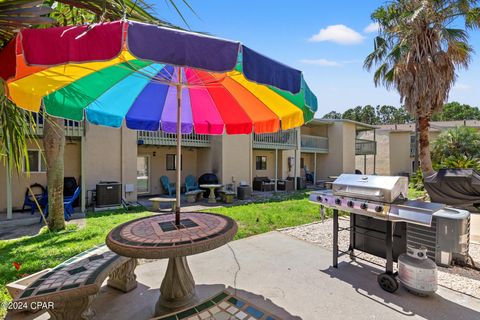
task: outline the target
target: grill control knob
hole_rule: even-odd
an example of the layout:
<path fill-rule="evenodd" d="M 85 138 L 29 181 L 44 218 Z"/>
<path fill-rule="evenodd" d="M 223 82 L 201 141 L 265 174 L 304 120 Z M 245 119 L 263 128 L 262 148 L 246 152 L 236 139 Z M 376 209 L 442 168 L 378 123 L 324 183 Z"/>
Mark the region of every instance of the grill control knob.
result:
<path fill-rule="evenodd" d="M 355 207 L 354 206 L 354 202 L 351 200 L 350 199 L 347 203 L 347 206 L 351 208 Z"/>
<path fill-rule="evenodd" d="M 368 209 L 368 204 L 366 203 L 362 203 L 360 206 L 361 209 L 366 210 Z"/>
<path fill-rule="evenodd" d="M 378 214 L 379 213 L 383 212 L 384 209 L 383 206 L 379 206 L 381 205 L 377 206 L 376 205 L 375 210 Z"/>
<path fill-rule="evenodd" d="M 335 204 L 337 205 L 341 205 L 341 199 L 337 198 L 336 200 L 335 198 Z"/>
<path fill-rule="evenodd" d="M 321 196 L 317 196 L 317 201 L 322 202 L 322 197 Z"/>

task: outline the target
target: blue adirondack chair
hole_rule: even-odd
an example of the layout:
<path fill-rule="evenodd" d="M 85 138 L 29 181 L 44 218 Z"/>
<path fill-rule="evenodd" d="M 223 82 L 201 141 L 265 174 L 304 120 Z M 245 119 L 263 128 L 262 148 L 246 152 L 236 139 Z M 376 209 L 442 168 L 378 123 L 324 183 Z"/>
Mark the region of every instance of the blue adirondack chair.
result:
<path fill-rule="evenodd" d="M 192 175 L 188 175 L 185 179 L 185 184 L 186 192 L 192 191 L 199 190 L 199 187 L 197 182 L 194 176 Z"/>
<path fill-rule="evenodd" d="M 168 177 L 166 176 L 162 176 L 160 179 L 163 189 L 167 192 L 170 197 L 171 197 L 176 194 L 175 185 L 174 183 L 170 183 Z"/>
<path fill-rule="evenodd" d="M 22 211 L 24 211 L 26 207 L 30 207 L 31 212 L 32 216 L 38 208 L 38 204 L 42 209 L 44 209 L 48 202 L 48 196 L 46 188 L 45 188 L 41 185 L 37 183 L 34 184 L 30 186 L 30 188 L 34 193 L 33 189 L 40 189 L 42 193 L 38 193 L 33 195 L 31 194 L 29 189 L 26 190 L 23 207 L 22 206 Z"/>
<path fill-rule="evenodd" d="M 64 197 L 64 215 L 65 221 L 70 221 L 71 217 L 71 216 L 74 212 L 74 209 L 73 204 L 78 197 L 79 197 L 81 192 L 81 188 L 77 186 L 77 188 L 72 196 L 68 196 Z M 48 204 L 47 204 L 44 210 L 44 215 L 46 219 L 48 216 Z M 42 221 L 42 216 L 40 219 L 40 224 Z"/>

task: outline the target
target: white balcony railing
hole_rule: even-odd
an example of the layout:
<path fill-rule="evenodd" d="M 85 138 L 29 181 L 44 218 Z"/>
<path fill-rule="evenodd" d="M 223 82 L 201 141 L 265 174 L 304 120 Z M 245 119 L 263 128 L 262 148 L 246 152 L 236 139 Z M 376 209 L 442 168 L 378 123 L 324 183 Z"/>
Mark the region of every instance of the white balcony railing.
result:
<path fill-rule="evenodd" d="M 161 146 L 177 146 L 177 139 L 176 134 L 172 134 L 161 131 L 138 131 L 137 136 L 138 144 L 154 145 Z M 211 143 L 211 138 L 209 135 L 197 134 L 191 133 L 193 134 L 182 134 L 182 146 L 191 147 L 210 147 Z"/>
<path fill-rule="evenodd" d="M 297 145 L 297 130 L 289 130 L 287 131 L 280 131 L 276 133 L 260 134 L 253 134 L 253 147 L 260 149 L 282 149 L 287 150 L 292 149 L 296 149 Z"/>
<path fill-rule="evenodd" d="M 70 120 L 64 120 L 65 135 L 68 137 L 80 137 L 83 135 L 84 131 L 84 127 L 83 122 L 74 121 Z M 36 124 L 35 126 L 34 133 L 36 135 L 41 136 L 43 135 L 44 127 L 44 120 L 42 116 L 38 114 L 33 114 L 34 120 Z"/>
<path fill-rule="evenodd" d="M 360 139 L 356 139 L 356 155 L 375 155 L 376 153 L 376 141 Z"/>
<path fill-rule="evenodd" d="M 305 152 L 313 152 L 328 153 L 329 147 L 329 141 L 327 137 L 314 136 L 310 135 L 301 135 L 301 150 Z"/>

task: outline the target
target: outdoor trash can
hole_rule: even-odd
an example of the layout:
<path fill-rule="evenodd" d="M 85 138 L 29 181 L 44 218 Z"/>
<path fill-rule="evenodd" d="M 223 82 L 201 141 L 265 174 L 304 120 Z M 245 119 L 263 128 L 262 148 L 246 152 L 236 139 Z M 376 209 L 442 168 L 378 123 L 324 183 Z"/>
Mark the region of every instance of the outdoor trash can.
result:
<path fill-rule="evenodd" d="M 239 186 L 237 189 L 237 198 L 240 200 L 250 199 L 251 197 L 251 187 L 248 185 L 242 185 L 244 186 Z"/>

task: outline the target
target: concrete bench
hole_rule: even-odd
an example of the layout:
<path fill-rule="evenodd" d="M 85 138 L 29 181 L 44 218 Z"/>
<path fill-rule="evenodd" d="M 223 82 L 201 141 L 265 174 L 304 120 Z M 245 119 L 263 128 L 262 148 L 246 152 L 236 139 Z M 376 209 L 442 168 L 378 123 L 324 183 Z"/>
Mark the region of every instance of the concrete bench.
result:
<path fill-rule="evenodd" d="M 202 190 L 193 190 L 195 191 L 190 191 L 185 193 L 187 203 L 194 203 L 200 200 L 203 196 L 204 191 Z"/>
<path fill-rule="evenodd" d="M 235 192 L 231 191 L 227 191 L 221 190 L 223 191 L 219 191 L 222 201 L 224 201 L 226 203 L 233 203 L 234 198 L 236 194 Z"/>
<path fill-rule="evenodd" d="M 50 319 L 61 320 L 71 320 L 92 319 L 95 315 L 94 310 L 90 307 L 93 300 L 98 293 L 105 279 L 109 277 L 107 282 L 109 286 L 127 293 L 136 288 L 137 283 L 134 271 L 137 265 L 136 259 L 129 258 L 120 256 L 109 250 L 105 244 L 86 251 L 66 261 L 52 269 L 45 270 L 7 285 L 7 289 L 15 302 L 29 306 L 43 304 L 50 315 Z M 26 311 L 35 312 L 36 310 L 26 308 Z"/>
<path fill-rule="evenodd" d="M 176 208 L 176 198 L 165 198 L 158 197 L 154 198 L 151 198 L 148 200 L 152 202 L 152 211 L 159 211 L 160 209 L 160 205 L 164 203 L 169 204 L 171 205 L 172 211 L 173 212 L 175 212 Z"/>

